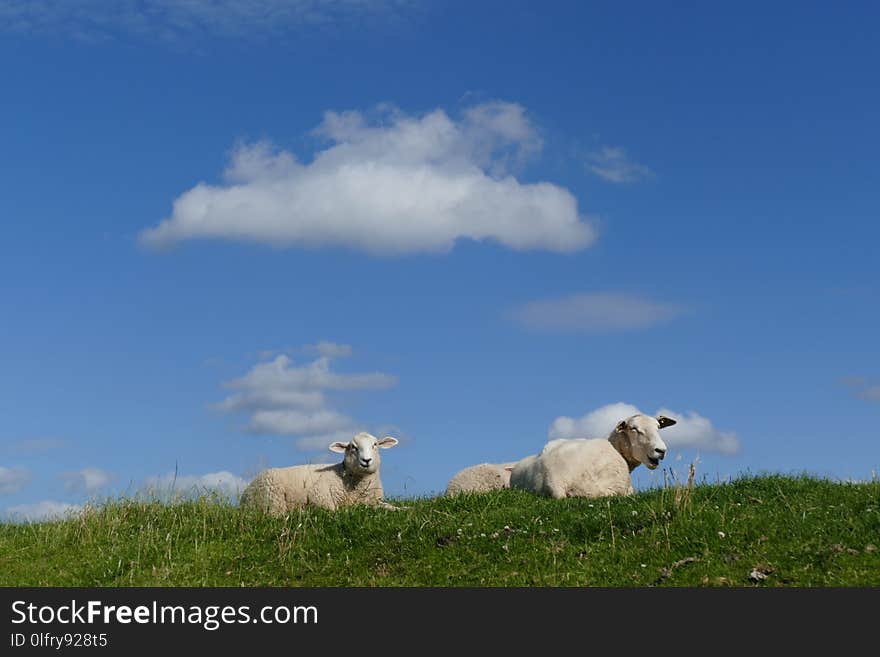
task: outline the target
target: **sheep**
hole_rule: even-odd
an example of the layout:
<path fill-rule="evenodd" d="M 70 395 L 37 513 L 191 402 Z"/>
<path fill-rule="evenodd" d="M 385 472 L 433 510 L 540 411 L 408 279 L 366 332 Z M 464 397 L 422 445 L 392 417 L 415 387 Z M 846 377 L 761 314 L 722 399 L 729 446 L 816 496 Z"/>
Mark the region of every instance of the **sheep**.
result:
<path fill-rule="evenodd" d="M 511 473 L 510 486 L 555 498 L 574 497 L 599 497 L 611 495 L 629 495 L 634 492 L 630 473 L 641 464 L 652 470 L 657 468 L 667 449 L 659 434 L 659 429 L 675 424 L 676 420 L 663 416 L 654 417 L 638 414 L 620 421 L 606 439 L 559 439 L 548 442 L 539 454 L 527 457 L 517 462 Z"/>
<path fill-rule="evenodd" d="M 355 504 L 363 504 L 392 509 L 397 509 L 383 500 L 383 489 L 379 474 L 380 456 L 379 449 L 387 449 L 399 444 L 397 439 L 387 436 L 380 440 L 368 433 L 362 432 L 355 435 L 349 443 L 336 441 L 328 446 L 331 451 L 344 454 L 343 461 L 333 464 L 304 464 L 281 468 L 272 468 L 259 473 L 241 493 L 241 506 L 258 509 L 276 516 L 282 516 L 291 511 L 312 505 L 332 510 Z"/>
<path fill-rule="evenodd" d="M 491 463 L 483 463 L 465 468 L 454 475 L 447 485 L 445 495 L 450 496 L 462 493 L 476 493 L 509 488 L 511 471 L 516 462 L 495 464 Z"/>

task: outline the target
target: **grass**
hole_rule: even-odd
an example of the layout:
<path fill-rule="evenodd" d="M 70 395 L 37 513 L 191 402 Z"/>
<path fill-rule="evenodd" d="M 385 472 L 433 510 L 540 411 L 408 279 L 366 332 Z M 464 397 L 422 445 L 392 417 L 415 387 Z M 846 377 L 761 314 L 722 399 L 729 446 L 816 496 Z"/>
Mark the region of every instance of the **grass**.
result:
<path fill-rule="evenodd" d="M 477 495 L 396 500 L 408 508 L 398 512 L 355 507 L 332 513 L 316 508 L 278 519 L 243 510 L 226 502 L 204 498 L 171 504 L 130 500 L 111 501 L 70 520 L 29 524 L 0 524 L 0 586 L 695 586 L 880 586 L 880 482 L 842 483 L 805 476 L 745 476 L 726 484 L 686 483 L 643 492 L 631 497 L 552 500 L 512 489 Z"/>

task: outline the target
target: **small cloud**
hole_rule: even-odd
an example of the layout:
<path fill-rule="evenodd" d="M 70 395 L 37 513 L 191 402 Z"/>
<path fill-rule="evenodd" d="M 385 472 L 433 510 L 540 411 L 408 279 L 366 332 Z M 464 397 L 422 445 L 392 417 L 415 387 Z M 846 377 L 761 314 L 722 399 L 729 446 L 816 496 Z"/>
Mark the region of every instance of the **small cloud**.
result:
<path fill-rule="evenodd" d="M 29 471 L 22 467 L 17 467 L 9 468 L 0 466 L 0 494 L 13 494 L 25 488 L 30 482 L 32 477 Z"/>
<path fill-rule="evenodd" d="M 80 505 L 69 504 L 52 500 L 44 500 L 36 503 L 13 506 L 6 509 L 4 515 L 6 519 L 12 522 L 37 522 L 59 520 L 72 517 L 80 513 L 84 508 Z"/>
<path fill-rule="evenodd" d="M 513 319 L 529 329 L 552 332 L 608 332 L 646 328 L 669 321 L 682 313 L 685 309 L 679 304 L 649 300 L 639 296 L 622 293 L 599 292 L 577 294 L 561 298 L 532 301 L 512 311 Z"/>
<path fill-rule="evenodd" d="M 318 409 L 311 411 L 292 410 L 258 409 L 252 415 L 249 426 L 250 430 L 256 433 L 264 433 L 286 435 L 310 434 L 317 432 L 330 432 L 342 429 L 351 425 L 351 419 L 344 415 L 330 409 Z"/>
<path fill-rule="evenodd" d="M 227 382 L 223 386 L 237 391 L 214 406 L 221 411 L 250 410 L 275 410 L 318 411 L 326 406 L 325 391 L 385 389 L 395 385 L 397 377 L 379 372 L 359 374 L 338 374 L 330 370 L 331 357 L 322 356 L 311 362 L 297 367 L 287 355 L 279 355 L 270 361 L 258 363 L 241 378 Z"/>
<path fill-rule="evenodd" d="M 393 387 L 398 380 L 395 376 L 379 372 L 341 374 L 331 370 L 333 359 L 352 356 L 352 346 L 328 342 L 321 342 L 306 349 L 319 355 L 315 360 L 298 365 L 286 354 L 278 355 L 270 361 L 258 362 L 242 377 L 226 382 L 223 386 L 234 391 L 221 401 L 213 405 L 214 409 L 227 413 L 244 412 L 249 414 L 248 431 L 255 433 L 294 436 L 297 448 L 303 450 L 325 449 L 327 445 L 335 440 L 347 440 L 359 430 L 359 422 L 332 407 L 329 393 L 358 390 L 379 390 Z"/>
<path fill-rule="evenodd" d="M 227 471 L 219 471 L 200 475 L 179 475 L 173 472 L 162 475 L 150 477 L 145 481 L 143 494 L 164 499 L 186 497 L 197 497 L 203 495 L 216 493 L 229 497 L 237 497 L 248 483 L 242 478 Z"/>
<path fill-rule="evenodd" d="M 654 177 L 654 173 L 647 167 L 631 160 L 623 148 L 606 146 L 587 155 L 587 167 L 590 172 L 609 182 L 618 184 L 635 182 L 645 179 Z"/>
<path fill-rule="evenodd" d="M 78 471 L 62 473 L 60 476 L 64 483 L 65 490 L 70 493 L 92 493 L 108 485 L 114 478 L 112 474 L 99 468 L 90 467 Z"/>
<path fill-rule="evenodd" d="M 739 451 L 740 443 L 737 435 L 732 432 L 723 432 L 714 427 L 711 421 L 695 412 L 679 413 L 662 407 L 654 415 L 664 415 L 676 420 L 677 424 L 662 430 L 661 434 L 668 447 L 700 449 L 732 455 Z M 619 402 L 598 408 L 578 418 L 563 416 L 556 418 L 551 424 L 548 430 L 548 439 L 552 440 L 562 438 L 602 438 L 607 437 L 619 421 L 641 412 L 635 405 Z"/>

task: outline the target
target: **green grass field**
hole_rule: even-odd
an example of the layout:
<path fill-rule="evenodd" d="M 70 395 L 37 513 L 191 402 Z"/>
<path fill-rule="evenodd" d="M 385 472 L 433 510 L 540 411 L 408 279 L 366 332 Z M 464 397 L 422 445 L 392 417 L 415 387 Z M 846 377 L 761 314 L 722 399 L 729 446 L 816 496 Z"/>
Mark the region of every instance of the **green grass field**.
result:
<path fill-rule="evenodd" d="M 397 512 L 357 507 L 333 513 L 314 508 L 279 520 L 248 512 L 222 501 L 206 499 L 171 504 L 123 500 L 103 504 L 72 520 L 34 524 L 0 524 L 0 586 L 751 586 L 880 586 L 880 482 L 841 483 L 807 477 L 745 476 L 730 483 L 670 486 L 623 498 L 552 500 L 513 490 L 470 496 L 394 500 L 408 508 Z"/>

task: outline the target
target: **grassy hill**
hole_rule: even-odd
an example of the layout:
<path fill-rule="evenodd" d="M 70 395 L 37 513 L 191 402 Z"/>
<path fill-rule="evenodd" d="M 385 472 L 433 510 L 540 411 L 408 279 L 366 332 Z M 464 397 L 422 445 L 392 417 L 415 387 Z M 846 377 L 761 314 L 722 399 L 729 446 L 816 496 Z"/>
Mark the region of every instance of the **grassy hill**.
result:
<path fill-rule="evenodd" d="M 296 513 L 285 519 L 269 518 L 217 500 L 203 499 L 172 504 L 124 500 L 107 503 L 72 520 L 35 524 L 0 524 L 0 586 L 653 586 L 880 586 L 880 482 L 840 483 L 807 477 L 747 476 L 726 484 L 692 484 L 647 491 L 628 498 L 551 500 L 515 490 L 456 497 L 396 500 L 408 508 L 399 512 L 358 508 L 332 513 L 317 509 Z"/>

